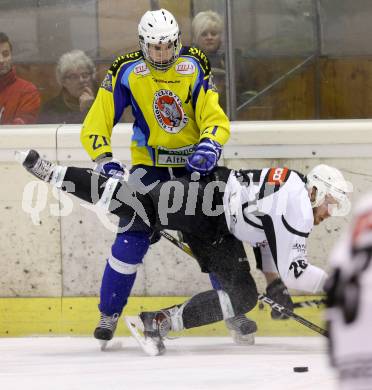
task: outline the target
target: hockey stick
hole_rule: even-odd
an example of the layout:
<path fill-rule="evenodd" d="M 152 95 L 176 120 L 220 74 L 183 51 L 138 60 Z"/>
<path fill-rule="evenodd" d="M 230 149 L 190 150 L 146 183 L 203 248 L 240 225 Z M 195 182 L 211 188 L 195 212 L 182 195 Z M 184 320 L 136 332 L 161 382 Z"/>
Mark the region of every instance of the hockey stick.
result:
<path fill-rule="evenodd" d="M 280 305 L 271 299 L 266 296 L 262 294 L 259 294 L 258 299 L 259 300 L 271 306 L 271 308 L 290 318 L 291 318 L 312 330 L 328 338 L 329 336 L 328 331 L 309 321 L 290 310 L 281 305 Z"/>
<path fill-rule="evenodd" d="M 326 299 L 324 298 L 320 299 L 312 299 L 303 301 L 295 302 L 294 303 L 294 308 L 314 307 L 319 307 L 326 304 Z"/>
<path fill-rule="evenodd" d="M 309 321 L 290 310 L 279 304 L 274 301 L 263 294 L 259 294 L 258 299 L 259 300 L 270 305 L 273 309 L 298 322 L 310 329 L 326 337 L 329 337 L 328 331 Z M 191 250 L 188 245 L 182 243 L 177 239 L 171 235 L 163 231 L 160 231 L 160 234 L 169 241 L 189 255 L 194 258 L 195 258 Z"/>
<path fill-rule="evenodd" d="M 192 257 L 194 257 L 194 256 L 189 246 L 183 243 L 170 234 L 164 231 L 160 231 L 160 234 L 169 241 L 176 246 Z"/>
<path fill-rule="evenodd" d="M 326 305 L 326 299 L 324 298 L 320 299 L 313 299 L 296 302 L 293 303 L 293 308 L 302 308 L 313 307 L 320 308 L 320 306 Z M 259 307 L 259 309 L 263 309 L 264 307 L 263 303 L 261 303 Z"/>
<path fill-rule="evenodd" d="M 313 299 L 296 302 L 293 303 L 293 308 L 301 308 L 314 307 L 318 308 L 321 306 L 326 305 L 326 299 L 324 298 L 320 299 Z M 263 309 L 264 306 L 262 302 L 259 307 L 259 309 Z"/>

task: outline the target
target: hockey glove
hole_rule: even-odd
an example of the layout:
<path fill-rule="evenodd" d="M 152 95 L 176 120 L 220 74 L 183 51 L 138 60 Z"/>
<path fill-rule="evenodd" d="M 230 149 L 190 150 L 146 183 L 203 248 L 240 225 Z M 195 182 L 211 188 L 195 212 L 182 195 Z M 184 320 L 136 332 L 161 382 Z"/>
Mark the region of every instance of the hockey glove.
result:
<path fill-rule="evenodd" d="M 294 307 L 293 302 L 287 288 L 279 277 L 269 284 L 266 289 L 266 295 L 274 301 L 292 311 Z M 281 320 L 289 318 L 272 308 L 271 314 L 271 318 L 275 320 L 279 319 Z"/>
<path fill-rule="evenodd" d="M 151 235 L 150 236 L 150 245 L 152 245 L 156 243 L 160 240 L 162 236 L 161 237 L 160 231 L 153 231 Z"/>
<path fill-rule="evenodd" d="M 93 169 L 97 172 L 102 173 L 108 176 L 115 178 L 120 179 L 124 176 L 124 172 L 125 166 L 118 160 L 112 158 L 108 160 L 103 160 L 97 163 L 96 167 Z"/>
<path fill-rule="evenodd" d="M 199 172 L 203 176 L 207 175 L 216 167 L 222 151 L 222 146 L 217 142 L 206 138 L 201 141 L 196 147 L 194 153 L 190 156 L 189 156 L 185 165 L 186 169 L 190 172 Z"/>

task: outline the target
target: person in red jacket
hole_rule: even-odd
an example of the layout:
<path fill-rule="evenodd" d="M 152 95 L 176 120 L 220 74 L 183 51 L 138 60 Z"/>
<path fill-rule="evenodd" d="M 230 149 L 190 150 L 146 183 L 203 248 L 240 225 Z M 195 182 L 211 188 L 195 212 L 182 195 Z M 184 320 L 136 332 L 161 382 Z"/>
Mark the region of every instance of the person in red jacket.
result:
<path fill-rule="evenodd" d="M 31 83 L 16 76 L 16 72 L 12 62 L 12 45 L 6 33 L 0 32 L 0 124 L 12 124 L 19 125 L 36 123 L 40 105 L 40 96 L 36 87 Z"/>

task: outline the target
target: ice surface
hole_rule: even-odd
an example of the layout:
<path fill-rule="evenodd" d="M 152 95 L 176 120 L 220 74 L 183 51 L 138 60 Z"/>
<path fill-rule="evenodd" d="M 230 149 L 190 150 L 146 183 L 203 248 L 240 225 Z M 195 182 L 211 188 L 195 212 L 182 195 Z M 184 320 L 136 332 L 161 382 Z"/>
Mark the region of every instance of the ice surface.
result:
<path fill-rule="evenodd" d="M 243 347 L 234 345 L 230 338 L 207 338 L 185 337 L 173 340 L 166 340 L 167 353 L 162 356 L 153 357 L 145 356 L 133 338 L 116 338 L 105 352 L 99 350 L 97 341 L 92 338 L 79 338 L 57 337 L 55 338 L 5 338 L 0 340 L 0 390 L 136 390 L 140 389 L 153 390 L 200 390 L 231 389 L 260 390 L 325 389 L 335 390 L 337 385 L 335 372 L 330 368 L 327 357 L 325 339 L 316 337 L 300 337 L 256 338 L 256 345 Z M 293 366 L 308 366 L 310 371 L 303 373 L 293 373 Z"/>

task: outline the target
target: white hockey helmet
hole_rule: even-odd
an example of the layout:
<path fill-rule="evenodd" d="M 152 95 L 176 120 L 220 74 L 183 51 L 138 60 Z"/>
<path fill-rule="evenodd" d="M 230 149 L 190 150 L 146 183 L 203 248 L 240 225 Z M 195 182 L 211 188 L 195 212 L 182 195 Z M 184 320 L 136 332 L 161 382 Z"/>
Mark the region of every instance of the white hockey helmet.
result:
<path fill-rule="evenodd" d="M 140 47 L 146 60 L 154 67 L 158 69 L 165 70 L 169 68 L 174 63 L 178 57 L 181 45 L 180 40 L 180 32 L 177 21 L 171 13 L 164 9 L 153 11 L 147 11 L 142 17 L 138 26 L 139 41 Z M 165 61 L 156 62 L 149 57 L 148 44 L 164 44 L 167 43 L 173 43 L 173 56 Z"/>
<path fill-rule="evenodd" d="M 307 175 L 307 185 L 308 190 L 312 190 L 315 186 L 317 190 L 315 199 L 312 203 L 313 208 L 321 205 L 327 195 L 331 195 L 335 199 L 337 203 L 334 207 L 330 207 L 329 211 L 332 216 L 343 216 L 347 215 L 351 207 L 350 201 L 347 194 L 352 191 L 352 185 L 345 180 L 341 172 L 336 168 L 323 164 L 321 164 L 314 167 Z"/>

